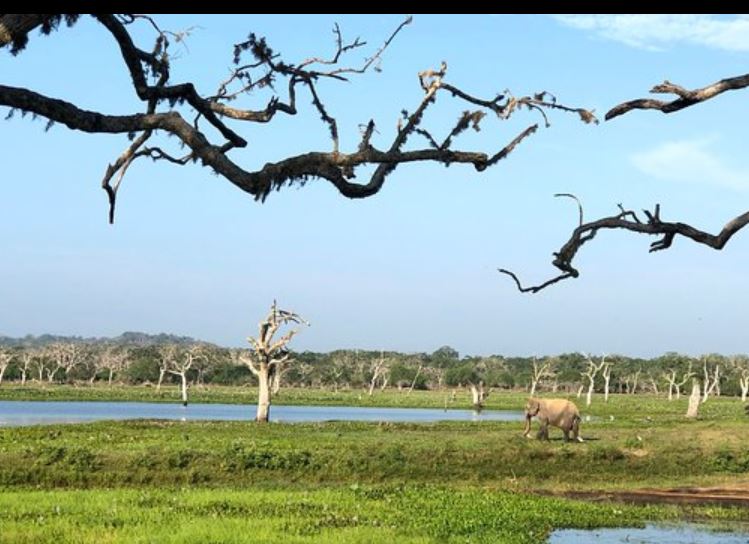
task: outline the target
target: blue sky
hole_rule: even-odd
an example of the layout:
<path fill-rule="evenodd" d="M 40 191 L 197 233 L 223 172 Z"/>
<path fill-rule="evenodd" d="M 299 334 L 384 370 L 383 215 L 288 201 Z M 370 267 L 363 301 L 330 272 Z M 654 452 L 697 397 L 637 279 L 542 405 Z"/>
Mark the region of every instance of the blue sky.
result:
<path fill-rule="evenodd" d="M 44 122 L 14 117 L 0 129 L 3 171 L 0 187 L 0 334 L 116 335 L 125 330 L 186 334 L 225 345 L 242 346 L 273 299 L 305 316 L 313 325 L 295 339 L 295 349 L 329 350 L 346 347 L 428 352 L 448 343 L 464 354 L 544 354 L 577 350 L 649 356 L 668 351 L 746 353 L 748 237 L 741 232 L 721 253 L 678 239 L 670 251 L 648 255 L 649 237 L 603 232 L 577 256 L 581 276 L 534 295 L 522 295 L 495 268 L 511 268 L 529 283 L 552 276 L 551 255 L 568 237 L 577 217 L 574 203 L 551 195 L 571 191 L 583 201 L 587 219 L 612 214 L 618 202 L 637 210 L 661 202 L 663 219 L 685 221 L 713 231 L 746 209 L 749 175 L 744 136 L 745 93 L 737 92 L 667 117 L 657 112 L 635 112 L 600 126 L 583 125 L 572 115 L 551 113 L 552 126 L 527 139 L 509 158 L 481 175 L 466 166 L 407 165 L 398 169 L 375 197 L 350 202 L 321 180 L 273 194 L 262 205 L 206 169 L 140 162 L 131 168 L 119 194 L 116 224 L 106 224 L 106 197 L 99 185 L 105 167 L 128 145 L 125 136 L 76 134 L 58 125 L 45 134 Z M 343 151 L 358 144 L 358 125 L 373 118 L 377 124 L 376 145 L 390 141 L 401 109 L 414 109 L 420 98 L 416 73 L 447 61 L 447 80 L 469 92 L 487 97 L 508 88 L 517 96 L 547 89 L 566 104 L 594 109 L 601 115 L 618 102 L 646 95 L 649 88 L 665 79 L 693 88 L 744 72 L 749 40 L 749 19 L 740 17 L 482 15 L 478 16 L 416 16 L 383 57 L 382 73 L 371 72 L 349 83 L 320 85 L 320 91 L 341 128 Z M 256 31 L 290 62 L 332 51 L 332 24 L 338 21 L 346 37 L 362 36 L 374 48 L 401 22 L 402 16 L 178 16 L 158 17 L 162 27 L 177 30 L 196 26 L 173 64 L 173 82 L 193 80 L 201 91 L 209 94 L 228 73 L 233 44 Z M 112 114 L 141 111 L 114 44 L 91 19 L 46 38 L 35 37 L 18 58 L 0 51 L 3 84 L 23 86 Z M 232 157 L 248 169 L 300 152 L 331 149 L 326 129 L 303 98 L 301 114 L 266 125 L 237 126 L 250 145 Z M 539 117 L 525 111 L 509 122 L 487 119 L 481 132 L 458 140 L 459 146 L 494 151 Z M 425 120 L 428 127 L 450 127 L 462 105 L 441 98 Z M 268 97 L 261 93 L 243 105 L 262 108 Z"/>

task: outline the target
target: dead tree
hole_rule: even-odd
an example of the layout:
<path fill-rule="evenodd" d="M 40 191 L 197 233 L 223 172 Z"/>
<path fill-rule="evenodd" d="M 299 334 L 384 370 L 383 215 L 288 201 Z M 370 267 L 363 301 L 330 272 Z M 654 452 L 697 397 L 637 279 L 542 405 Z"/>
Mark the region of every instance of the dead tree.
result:
<path fill-rule="evenodd" d="M 506 269 L 498 270 L 511 277 L 519 291 L 535 293 L 562 280 L 579 277 L 580 271 L 573 266 L 573 259 L 584 244 L 594 239 L 600 230 L 622 230 L 659 237 L 650 246 L 650 253 L 669 249 L 677 236 L 717 250 L 722 250 L 732 237 L 749 223 L 749 210 L 728 220 L 719 232 L 715 234 L 702 230 L 683 221 L 664 221 L 661 217 L 661 207 L 657 202 L 651 211 L 644 209 L 642 217 L 618 204 L 619 213 L 589 222 L 583 222 L 583 207 L 574 195 L 565 194 L 556 196 L 569 196 L 578 201 L 579 222 L 570 237 L 558 251 L 553 253 L 552 265 L 560 272 L 555 276 L 535 285 L 523 286 L 516 274 Z M 605 114 L 606 122 L 634 110 L 655 110 L 669 114 L 711 99 L 725 92 L 749 87 L 749 73 L 720 80 L 701 88 L 691 90 L 667 81 L 653 87 L 650 93 L 675 95 L 675 99 L 667 101 L 649 98 L 632 100 L 619 104 Z"/>
<path fill-rule="evenodd" d="M 21 384 L 23 387 L 26 383 L 29 374 L 32 368 L 35 358 L 38 354 L 37 351 L 31 348 L 26 348 L 20 353 L 19 358 L 20 364 L 17 365 L 21 374 Z"/>
<path fill-rule="evenodd" d="M 586 123 L 599 122 L 589 110 L 564 106 L 547 92 L 517 97 L 506 91 L 487 98 L 477 97 L 448 82 L 446 64 L 418 73 L 422 96 L 419 102 L 392 119 L 396 129 L 389 141 L 375 143 L 393 131 L 376 126 L 373 119 L 361 125 L 361 139 L 346 152 L 340 140 L 339 122 L 322 95 L 323 82 L 343 82 L 380 66 L 384 52 L 412 18 L 406 18 L 360 66 L 347 66 L 343 63 L 350 53 L 367 45 L 362 40 L 345 41 L 337 24 L 334 28 L 335 52 L 330 58 L 312 56 L 297 62 L 284 59 L 261 37 L 251 33 L 247 40 L 233 45 L 233 68 L 212 94 L 201 94 L 192 82 L 175 83 L 171 80 L 172 44 L 182 42 L 187 34 L 163 31 L 153 17 L 130 14 L 97 14 L 92 16 L 115 46 L 132 83 L 133 96 L 142 103 L 140 110 L 118 115 L 86 110 L 72 103 L 25 88 L 0 85 L 0 105 L 48 120 L 48 127 L 58 123 L 70 129 L 91 133 L 128 135 L 129 140 L 120 156 L 107 166 L 101 184 L 109 199 L 109 221 L 113 222 L 116 197 L 125 174 L 134 162 L 142 158 L 182 165 L 198 162 L 262 202 L 274 191 L 319 179 L 330 183 L 343 197 L 366 198 L 379 192 L 387 179 L 400 165 L 425 161 L 447 165 L 468 164 L 480 173 L 508 156 L 519 144 L 539 129 L 539 123 L 530 124 L 490 153 L 454 148 L 454 141 L 469 128 L 477 131 L 487 114 L 504 121 L 523 109 L 536 111 L 544 125 L 548 127 L 547 110 L 559 110 L 576 114 Z M 236 149 L 247 149 L 248 141 L 236 131 L 240 123 L 269 123 L 277 116 L 296 116 L 302 94 L 306 96 L 331 137 L 330 150 L 303 153 L 272 162 L 253 159 L 265 165 L 257 170 L 246 170 L 237 160 Z M 64 22 L 73 27 L 79 15 L 0 15 L 0 48 L 8 46 L 15 56 L 25 47 L 31 31 L 38 28 L 48 35 Z M 461 102 L 466 108 L 446 135 L 434 135 L 423 123 L 432 105 L 442 96 Z M 259 105 L 249 103 L 255 91 L 274 92 L 269 102 Z M 153 34 L 154 45 L 137 43 L 144 32 Z M 371 176 L 360 182 L 364 167 L 374 167 Z M 178 144 L 176 153 L 164 145 L 169 143 L 167 135 Z M 418 138 L 426 143 L 422 146 L 405 146 Z M 179 146 L 184 146 L 186 153 L 180 156 Z"/>
<path fill-rule="evenodd" d="M 484 404 L 486 399 L 489 395 L 491 391 L 485 391 L 484 384 L 483 380 L 480 380 L 476 383 L 468 381 L 469 388 L 471 392 L 472 398 L 472 408 L 475 410 L 480 411 L 484 408 Z"/>
<path fill-rule="evenodd" d="M 159 357 L 158 361 L 159 369 L 159 376 L 156 389 L 159 392 L 164 378 L 172 366 L 172 361 L 176 360 L 178 356 L 178 349 L 176 345 L 172 344 L 166 344 L 168 345 L 163 345 L 158 348 L 158 353 Z"/>
<path fill-rule="evenodd" d="M 586 406 L 590 406 L 595 385 L 595 379 L 598 374 L 606 365 L 606 355 L 603 355 L 599 364 L 594 363 L 591 357 L 586 355 L 588 365 L 586 369 L 582 374 L 583 378 L 587 379 L 588 383 L 586 399 Z"/>
<path fill-rule="evenodd" d="M 629 374 L 623 377 L 625 392 L 628 394 L 635 394 L 637 390 L 639 378 L 642 370 L 638 369 L 637 371 Z"/>
<path fill-rule="evenodd" d="M 111 386 L 114 374 L 120 372 L 126 368 L 129 355 L 126 349 L 115 347 L 117 346 L 107 346 L 97 354 L 94 360 L 95 364 L 94 372 L 91 380 L 92 384 L 99 371 L 104 370 L 108 370 L 108 377 L 107 381 L 109 386 Z"/>
<path fill-rule="evenodd" d="M 251 348 L 248 355 L 239 355 L 239 360 L 248 367 L 251 372 L 258 380 L 258 400 L 256 418 L 257 422 L 268 422 L 272 397 L 271 383 L 280 366 L 289 361 L 291 357 L 288 347 L 289 342 L 299 332 L 300 328 L 292 328 L 278 339 L 273 339 L 281 327 L 292 325 L 308 325 L 310 324 L 293 311 L 278 309 L 275 299 L 269 312 L 264 320 L 259 323 L 258 337 L 248 337 Z"/>
<path fill-rule="evenodd" d="M 671 401 L 674 397 L 673 393 L 675 392 L 675 397 L 677 401 L 680 397 L 681 389 L 690 379 L 696 375 L 692 370 L 692 363 L 690 360 L 687 370 L 683 373 L 681 381 L 677 381 L 677 369 L 671 367 L 668 372 L 663 374 L 664 379 L 667 381 L 669 389 L 668 392 L 668 400 Z"/>
<path fill-rule="evenodd" d="M 708 367 L 707 357 L 703 357 L 703 377 L 704 375 L 703 384 L 702 403 L 706 402 L 710 394 L 714 392 L 719 387 L 720 375 L 720 365 L 717 361 L 711 371 Z"/>
<path fill-rule="evenodd" d="M 10 364 L 14 357 L 12 352 L 8 349 L 0 348 L 0 383 L 1 385 L 6 370 Z"/>
<path fill-rule="evenodd" d="M 746 402 L 747 398 L 749 395 L 749 359 L 745 356 L 733 356 L 730 361 L 734 371 L 737 377 L 741 393 L 741 402 Z"/>
<path fill-rule="evenodd" d="M 372 374 L 368 391 L 368 395 L 372 396 L 378 380 L 381 380 L 382 385 L 380 389 L 384 389 L 387 383 L 385 376 L 387 375 L 389 370 L 386 364 L 386 360 L 384 357 L 384 351 L 381 350 L 380 357 L 372 366 L 371 370 Z"/>
<path fill-rule="evenodd" d="M 423 365 L 420 364 L 418 367 L 410 386 L 407 392 L 408 395 L 413 392 L 414 389 L 418 379 L 423 369 Z"/>
<path fill-rule="evenodd" d="M 543 362 L 539 363 L 538 359 L 534 356 L 532 360 L 531 377 L 530 390 L 529 394 L 532 398 L 535 396 L 537 387 L 540 381 L 546 378 L 552 378 L 554 375 L 554 367 L 556 363 L 556 360 L 548 357 L 544 358 Z"/>
<path fill-rule="evenodd" d="M 47 347 L 46 351 L 55 367 L 47 367 L 47 377 L 49 383 L 53 383 L 57 374 L 60 370 L 64 370 L 66 377 L 68 377 L 72 369 L 83 362 L 84 349 L 79 345 L 71 342 L 59 343 L 52 344 Z"/>
<path fill-rule="evenodd" d="M 613 363 L 608 362 L 603 365 L 601 370 L 601 374 L 604 380 L 604 400 L 606 403 L 608 402 L 610 385 L 611 374 Z"/>
<path fill-rule="evenodd" d="M 692 379 L 692 391 L 690 396 L 689 401 L 686 417 L 691 418 L 697 418 L 699 409 L 701 396 L 700 389 L 700 385 L 696 379 Z"/>
<path fill-rule="evenodd" d="M 181 398 L 183 406 L 188 406 L 188 385 L 187 374 L 193 366 L 196 361 L 205 357 L 202 346 L 198 345 L 193 345 L 177 354 L 177 356 L 169 360 L 170 365 L 166 372 L 180 377 L 181 383 Z"/>

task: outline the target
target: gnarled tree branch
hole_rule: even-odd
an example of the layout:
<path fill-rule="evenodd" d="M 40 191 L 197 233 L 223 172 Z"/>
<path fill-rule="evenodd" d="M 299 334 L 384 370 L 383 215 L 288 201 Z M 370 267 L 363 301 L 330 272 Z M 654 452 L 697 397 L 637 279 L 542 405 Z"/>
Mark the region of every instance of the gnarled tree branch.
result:
<path fill-rule="evenodd" d="M 285 62 L 264 40 L 253 35 L 234 47 L 234 60 L 237 66 L 212 96 L 202 96 L 191 82 L 174 84 L 170 82 L 170 39 L 178 40 L 183 35 L 161 30 L 153 19 L 138 15 L 93 15 L 116 42 L 136 95 L 145 104 L 144 112 L 127 115 L 112 115 L 83 109 L 71 103 L 21 88 L 0 85 L 0 104 L 39 115 L 72 129 L 93 133 L 126 133 L 131 142 L 105 173 L 101 184 L 108 196 L 112 221 L 116 194 L 125 174 L 134 160 L 145 157 L 181 165 L 197 160 L 261 202 L 274 190 L 315 179 L 327 180 L 343 195 L 350 198 L 364 198 L 377 193 L 391 173 L 401 164 L 422 161 L 470 164 L 478 171 L 482 171 L 508 156 L 520 142 L 537 130 L 538 124 L 531 124 L 504 145 L 489 152 L 455 149 L 455 141 L 468 127 L 477 130 L 489 111 L 502 121 L 523 108 L 538 112 L 548 126 L 546 111 L 552 109 L 576 113 L 586 122 L 598 122 L 590 111 L 559 105 L 554 97 L 544 92 L 516 99 L 507 91 L 488 100 L 476 97 L 445 81 L 447 66 L 421 72 L 418 79 L 425 94 L 412 114 L 404 111 L 391 143 L 377 147 L 373 141 L 377 133 L 373 119 L 366 123 L 361 142 L 349 154 L 340 150 L 345 146 L 339 141 L 338 122 L 315 84 L 321 79 L 344 80 L 350 75 L 363 73 L 379 63 L 385 50 L 411 19 L 405 19 L 361 66 L 352 67 L 339 64 L 346 54 L 365 45 L 360 39 L 345 43 L 339 28 L 335 28 L 336 51 L 331 58 L 311 57 L 297 64 Z M 295 116 L 298 87 L 306 89 L 322 121 L 329 129 L 332 142 L 332 151 L 313 151 L 266 164 L 256 171 L 247 171 L 228 155 L 231 150 L 245 148 L 248 143 L 228 122 L 270 122 L 278 111 Z M 425 116 L 442 91 L 473 108 L 462 115 L 452 130 L 438 143 L 424 126 Z M 262 110 L 227 105 L 257 89 L 274 89 L 274 83 L 281 79 L 287 82 L 287 97 L 273 96 Z M 138 48 L 130 33 L 130 25 L 144 20 L 157 35 L 151 49 Z M 189 151 L 181 159 L 157 145 L 143 147 L 163 132 L 175 136 Z M 64 17 L 57 15 L 45 20 L 25 23 L 24 29 L 52 27 Z M 428 135 L 429 147 L 424 149 L 407 147 L 411 134 Z M 367 181 L 356 180 L 356 168 L 375 164 L 375 170 Z M 197 123 L 204 118 L 213 131 L 205 133 Z M 252 53 L 253 60 L 239 65 L 244 52 Z M 193 110 L 188 118 L 179 108 L 182 103 Z M 9 19 L 0 14 L 0 27 Z M 214 143 L 214 130 L 220 136 Z"/>
<path fill-rule="evenodd" d="M 729 221 L 718 234 L 712 234 L 681 222 L 663 222 L 660 217 L 660 205 L 656 204 L 653 212 L 642 210 L 647 219 L 643 221 L 638 218 L 635 212 L 620 207 L 621 212 L 619 214 L 582 224 L 575 229 L 569 239 L 554 256 L 552 263 L 562 273 L 540 284 L 531 286 L 523 286 L 515 273 L 505 269 L 498 269 L 499 272 L 511 276 L 520 292 L 536 293 L 553 284 L 565 279 L 579 277 L 579 272 L 572 264 L 579 249 L 587 242 L 593 239 L 600 229 L 624 230 L 661 237 L 650 245 L 650 252 L 661 251 L 669 248 L 677 235 L 682 236 L 700 244 L 719 250 L 723 248 L 730 238 L 749 223 L 749 212 L 745 212 Z"/>
<path fill-rule="evenodd" d="M 664 113 L 672 113 L 710 99 L 727 91 L 741 89 L 749 87 L 749 74 L 724 79 L 699 89 L 688 90 L 667 80 L 651 89 L 650 93 L 674 94 L 678 97 L 671 101 L 666 101 L 646 98 L 627 101 L 616 106 L 606 113 L 605 119 L 609 120 L 636 109 L 651 109 L 658 110 Z"/>

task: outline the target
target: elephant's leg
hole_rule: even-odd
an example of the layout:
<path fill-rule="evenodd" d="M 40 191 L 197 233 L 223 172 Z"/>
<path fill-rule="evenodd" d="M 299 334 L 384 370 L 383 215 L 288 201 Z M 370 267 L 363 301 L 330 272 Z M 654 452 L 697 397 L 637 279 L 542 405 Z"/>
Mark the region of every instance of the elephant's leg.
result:
<path fill-rule="evenodd" d="M 565 443 L 569 442 L 569 428 L 565 427 L 561 430 L 563 430 L 564 437 L 564 441 Z"/>
<path fill-rule="evenodd" d="M 573 421 L 572 429 L 573 433 L 573 439 L 578 442 L 583 442 L 583 440 L 579 435 L 579 429 L 580 419 L 579 417 L 575 417 Z"/>
<path fill-rule="evenodd" d="M 549 439 L 548 431 L 549 421 L 545 419 L 541 421 L 541 427 L 539 431 L 539 439 L 545 440 L 548 441 Z"/>

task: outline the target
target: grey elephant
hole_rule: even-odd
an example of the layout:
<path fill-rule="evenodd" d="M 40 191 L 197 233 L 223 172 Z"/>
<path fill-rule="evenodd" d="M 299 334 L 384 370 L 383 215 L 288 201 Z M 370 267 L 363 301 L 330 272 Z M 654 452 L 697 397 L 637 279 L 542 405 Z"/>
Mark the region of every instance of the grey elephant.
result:
<path fill-rule="evenodd" d="M 569 441 L 569 435 L 572 431 L 572 439 L 580 442 L 584 441 L 579 435 L 579 427 L 581 419 L 577 406 L 571 401 L 564 399 L 548 399 L 530 398 L 525 407 L 525 426 L 523 436 L 528 437 L 531 429 L 531 421 L 534 416 L 539 420 L 541 426 L 537 436 L 540 439 L 549 440 L 548 431 L 549 424 L 563 430 L 565 442 Z"/>

